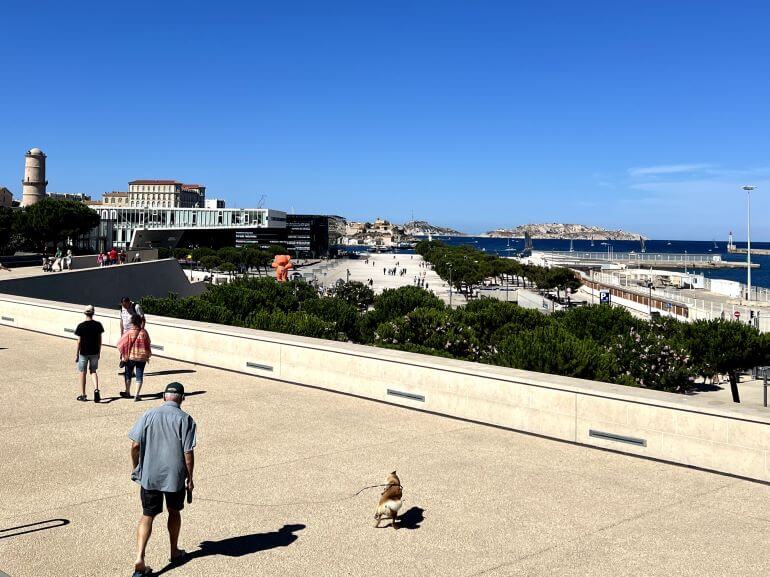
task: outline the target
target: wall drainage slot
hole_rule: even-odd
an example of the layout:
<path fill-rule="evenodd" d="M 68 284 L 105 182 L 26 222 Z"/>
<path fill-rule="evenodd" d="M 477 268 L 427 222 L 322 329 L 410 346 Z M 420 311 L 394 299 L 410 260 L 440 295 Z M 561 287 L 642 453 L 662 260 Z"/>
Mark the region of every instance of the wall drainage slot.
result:
<path fill-rule="evenodd" d="M 257 370 L 273 371 L 273 367 L 269 365 L 262 364 L 253 362 L 247 362 L 246 365 L 248 368 L 259 369 Z"/>
<path fill-rule="evenodd" d="M 391 389 L 387 389 L 387 393 L 388 395 L 400 397 L 421 402 L 425 402 L 425 398 L 423 395 L 419 395 L 405 392 Z"/>
<path fill-rule="evenodd" d="M 75 330 L 71 328 L 64 328 L 64 332 L 69 333 L 75 333 Z"/>
<path fill-rule="evenodd" d="M 14 317 L 0 316 L 0 320 L 5 321 L 12 322 L 14 321 Z"/>
<path fill-rule="evenodd" d="M 642 439 L 621 435 L 599 431 L 591 429 L 589 431 L 589 437 L 593 437 L 617 442 L 646 447 L 647 443 L 646 439 Z"/>
<path fill-rule="evenodd" d="M 162 345 L 152 344 L 150 345 L 151 349 L 153 349 L 162 351 L 164 350 L 164 346 Z"/>

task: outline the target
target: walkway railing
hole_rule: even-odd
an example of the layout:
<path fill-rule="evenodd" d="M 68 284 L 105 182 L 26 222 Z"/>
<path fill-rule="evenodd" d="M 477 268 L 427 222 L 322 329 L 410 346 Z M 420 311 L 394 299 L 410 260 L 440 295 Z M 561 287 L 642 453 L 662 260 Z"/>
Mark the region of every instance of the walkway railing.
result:
<path fill-rule="evenodd" d="M 647 264 L 664 263 L 691 263 L 696 264 L 708 263 L 722 260 L 720 255 L 704 254 L 674 253 L 650 253 L 616 252 L 610 250 L 601 252 L 575 251 L 533 251 L 539 254 L 563 257 L 570 257 L 575 259 L 601 261 L 607 262 L 624 261 L 643 263 Z"/>
<path fill-rule="evenodd" d="M 581 273 L 584 277 L 609 286 L 620 288 L 634 294 L 648 297 L 652 291 L 653 303 L 658 300 L 686 306 L 691 320 L 731 319 L 753 324 L 762 332 L 770 332 L 770 311 L 764 308 L 752 307 L 745 304 L 737 304 L 725 302 L 719 302 L 712 299 L 699 299 L 684 295 L 675 290 L 666 288 L 654 288 L 650 291 L 648 287 L 623 282 L 624 277 L 593 270 L 591 276 Z M 667 308 L 659 309 L 659 307 L 652 306 L 664 314 L 668 312 Z M 762 295 L 767 299 L 767 289 L 763 289 Z"/>

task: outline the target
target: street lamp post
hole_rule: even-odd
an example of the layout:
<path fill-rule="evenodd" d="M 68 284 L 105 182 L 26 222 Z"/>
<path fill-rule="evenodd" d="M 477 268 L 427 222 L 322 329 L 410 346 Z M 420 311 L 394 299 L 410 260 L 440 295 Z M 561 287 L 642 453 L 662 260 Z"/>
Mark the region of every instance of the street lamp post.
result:
<path fill-rule="evenodd" d="M 651 321 L 652 319 L 652 295 L 653 285 L 652 281 L 648 281 L 649 295 L 648 299 L 649 311 L 649 315 Z"/>
<path fill-rule="evenodd" d="M 449 299 L 450 309 L 452 306 L 452 264 L 450 263 L 448 264 L 449 272 Z"/>
<path fill-rule="evenodd" d="M 745 185 L 741 188 L 747 192 L 747 285 L 748 291 L 747 300 L 750 302 L 752 298 L 751 291 L 752 291 L 751 276 L 751 208 L 750 193 L 757 187 L 750 185 Z"/>

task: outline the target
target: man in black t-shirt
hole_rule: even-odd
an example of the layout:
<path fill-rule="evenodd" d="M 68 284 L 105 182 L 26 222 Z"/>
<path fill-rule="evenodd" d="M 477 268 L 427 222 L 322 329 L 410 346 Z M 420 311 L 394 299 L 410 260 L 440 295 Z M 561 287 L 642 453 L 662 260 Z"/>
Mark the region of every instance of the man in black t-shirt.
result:
<path fill-rule="evenodd" d="M 91 373 L 95 391 L 95 400 L 99 399 L 99 387 L 97 371 L 104 329 L 100 322 L 93 320 L 94 307 L 90 304 L 84 312 L 86 320 L 78 325 L 75 331 L 77 338 L 76 361 L 80 375 L 80 386 L 81 394 L 77 397 L 77 401 L 88 401 L 85 393 L 86 369 Z"/>

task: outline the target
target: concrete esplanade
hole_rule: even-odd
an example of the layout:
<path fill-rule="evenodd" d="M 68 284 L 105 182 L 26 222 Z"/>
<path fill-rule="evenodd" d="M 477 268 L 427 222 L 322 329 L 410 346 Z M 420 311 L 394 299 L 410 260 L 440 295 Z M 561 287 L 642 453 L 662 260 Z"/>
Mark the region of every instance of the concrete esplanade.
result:
<path fill-rule="evenodd" d="M 184 382 L 190 394 L 185 407 L 200 423 L 195 502 L 185 508 L 181 545 L 193 553 L 190 562 L 169 571 L 169 575 L 531 575 L 536 576 L 699 575 L 764 576 L 770 569 L 770 550 L 767 546 L 770 421 L 767 411 L 676 395 L 349 344 L 195 322 L 147 316 L 155 354 L 144 389 L 155 394 L 171 379 Z M 116 353 L 109 348 L 102 354 L 103 404 L 75 403 L 73 328 L 84 318 L 80 306 L 0 294 L 0 440 L 7 456 L 0 463 L 0 569 L 15 577 L 70 574 L 86 576 L 130 574 L 135 520 L 139 513 L 138 490 L 130 481 L 126 431 L 150 402 L 126 402 L 117 398 Z M 352 497 L 362 487 L 381 482 L 393 468 L 400 474 L 405 494 L 403 531 L 377 530 L 371 525 L 378 490 Z M 106 327 L 105 344 L 114 345 L 118 336 L 118 310 L 97 309 L 96 319 Z M 149 563 L 158 570 L 168 553 L 160 526 L 150 544 Z"/>

